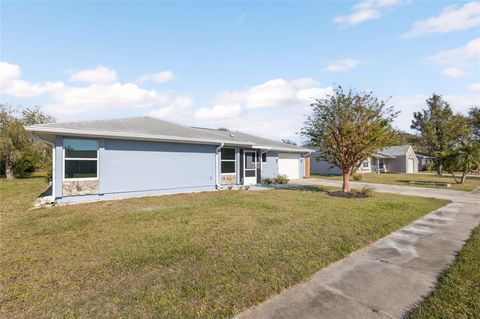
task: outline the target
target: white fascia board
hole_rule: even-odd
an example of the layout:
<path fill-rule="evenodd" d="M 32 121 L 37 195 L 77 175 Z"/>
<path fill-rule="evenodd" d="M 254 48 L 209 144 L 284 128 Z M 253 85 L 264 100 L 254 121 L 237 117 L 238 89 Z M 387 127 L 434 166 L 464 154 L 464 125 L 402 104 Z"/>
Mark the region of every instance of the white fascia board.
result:
<path fill-rule="evenodd" d="M 251 147 L 254 149 L 262 149 L 266 150 L 286 152 L 295 153 L 311 153 L 315 151 L 316 150 L 306 149 L 307 148 L 301 149 L 285 148 L 275 147 L 263 145 L 255 145 Z"/>
<path fill-rule="evenodd" d="M 307 153 L 309 154 L 315 152 L 315 150 L 307 149 L 298 149 L 280 148 L 273 148 L 270 150 L 276 151 L 288 153 L 299 153 L 303 154 Z"/>
<path fill-rule="evenodd" d="M 236 141 L 229 141 L 215 140 L 196 138 L 185 138 L 172 136 L 131 133 L 124 133 L 104 131 L 93 131 L 72 129 L 52 128 L 33 126 L 28 126 L 24 128 L 29 132 L 47 133 L 68 136 L 81 136 L 85 137 L 108 138 L 120 139 L 137 140 L 145 140 L 160 141 L 181 143 L 194 144 L 208 144 L 217 145 L 223 143 L 226 145 L 237 146 L 253 146 L 252 143 Z"/>

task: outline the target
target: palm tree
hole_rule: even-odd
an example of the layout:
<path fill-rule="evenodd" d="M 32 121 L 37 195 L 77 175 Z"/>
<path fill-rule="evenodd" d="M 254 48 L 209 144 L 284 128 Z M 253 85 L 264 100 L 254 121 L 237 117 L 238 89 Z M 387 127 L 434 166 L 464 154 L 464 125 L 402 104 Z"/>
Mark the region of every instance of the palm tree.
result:
<path fill-rule="evenodd" d="M 443 161 L 445 164 L 447 171 L 451 173 L 454 179 L 457 184 L 462 184 L 465 182 L 467 175 L 476 169 L 480 168 L 480 145 L 478 142 L 474 142 L 470 141 L 464 143 L 454 150 L 443 157 Z M 462 171 L 460 182 L 455 175 L 454 171 Z"/>

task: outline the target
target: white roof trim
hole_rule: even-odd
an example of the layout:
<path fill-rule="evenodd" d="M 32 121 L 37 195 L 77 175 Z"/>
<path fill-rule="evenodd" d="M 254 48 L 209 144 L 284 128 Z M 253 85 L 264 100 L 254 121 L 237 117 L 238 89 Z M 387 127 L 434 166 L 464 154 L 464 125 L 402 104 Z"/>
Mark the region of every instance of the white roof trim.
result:
<path fill-rule="evenodd" d="M 24 129 L 33 132 L 38 132 L 64 135 L 69 136 L 105 137 L 118 139 L 123 138 L 141 140 L 156 140 L 160 141 L 184 143 L 203 144 L 219 144 L 224 143 L 227 145 L 252 146 L 252 143 L 235 141 L 216 140 L 196 138 L 187 138 L 162 135 L 156 135 L 136 133 L 125 133 L 105 131 L 80 130 L 76 129 L 68 129 L 33 126 L 29 126 Z"/>
<path fill-rule="evenodd" d="M 264 149 L 287 152 L 298 153 L 307 153 L 313 151 L 306 149 L 296 149 L 255 145 L 254 143 L 248 142 L 221 140 L 182 137 L 162 135 L 158 135 L 135 133 L 118 132 L 76 129 L 56 128 L 32 125 L 24 128 L 28 131 L 39 133 L 45 133 L 68 136 L 94 137 L 99 138 L 127 139 L 132 140 L 143 140 L 160 141 L 193 144 L 205 144 L 218 145 L 223 143 L 227 146 L 243 146 L 258 149 Z"/>

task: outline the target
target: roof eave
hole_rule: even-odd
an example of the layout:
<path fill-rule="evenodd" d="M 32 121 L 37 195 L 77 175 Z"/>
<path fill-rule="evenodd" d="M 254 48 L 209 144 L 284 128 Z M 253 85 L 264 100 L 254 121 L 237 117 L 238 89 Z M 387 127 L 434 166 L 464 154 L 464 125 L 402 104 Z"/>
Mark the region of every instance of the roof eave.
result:
<path fill-rule="evenodd" d="M 272 147 L 271 150 L 274 151 L 286 152 L 295 153 L 312 153 L 316 151 L 309 149 L 298 149 L 282 148 L 278 148 Z"/>
<path fill-rule="evenodd" d="M 223 143 L 226 145 L 235 146 L 253 146 L 252 143 L 236 141 L 190 138 L 177 137 L 173 136 L 130 133 L 124 133 L 105 131 L 95 131 L 85 130 L 67 129 L 36 126 L 28 126 L 24 128 L 31 132 L 44 133 L 69 136 L 78 136 L 119 139 L 140 140 L 147 140 L 195 144 L 208 144 L 217 145 Z"/>

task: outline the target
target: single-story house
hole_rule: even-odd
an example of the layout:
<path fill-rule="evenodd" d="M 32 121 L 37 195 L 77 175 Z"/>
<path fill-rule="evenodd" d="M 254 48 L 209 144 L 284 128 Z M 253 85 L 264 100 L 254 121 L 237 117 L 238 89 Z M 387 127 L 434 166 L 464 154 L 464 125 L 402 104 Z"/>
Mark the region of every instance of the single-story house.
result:
<path fill-rule="evenodd" d="M 424 154 L 416 153 L 416 154 L 418 161 L 418 171 L 423 171 L 426 164 L 433 164 L 435 158 L 431 156 Z"/>
<path fill-rule="evenodd" d="M 400 146 L 394 146 L 385 148 L 373 154 L 363 161 L 358 168 L 357 173 L 414 173 L 418 172 L 418 160 L 413 148 L 409 145 L 404 145 Z M 339 168 L 321 159 L 318 149 L 309 155 L 311 159 L 310 164 L 310 170 L 311 174 L 331 175 L 338 175 L 342 173 Z"/>
<path fill-rule="evenodd" d="M 305 157 L 312 150 L 235 131 L 220 130 L 185 126 L 149 117 L 136 117 L 120 119 L 46 124 L 25 127 L 34 137 L 51 145 L 53 149 L 53 166 L 52 197 L 56 202 L 64 203 L 160 194 L 220 189 L 228 185 L 252 185 L 260 183 L 262 178 L 272 178 L 280 174 L 292 179 L 305 177 L 304 167 Z"/>

